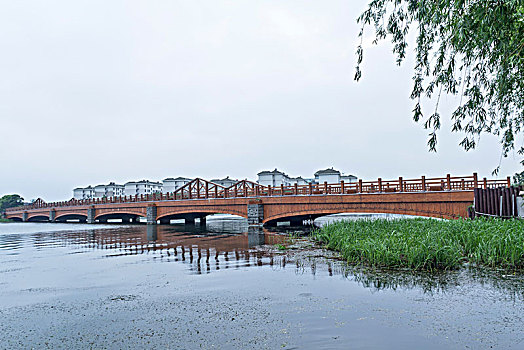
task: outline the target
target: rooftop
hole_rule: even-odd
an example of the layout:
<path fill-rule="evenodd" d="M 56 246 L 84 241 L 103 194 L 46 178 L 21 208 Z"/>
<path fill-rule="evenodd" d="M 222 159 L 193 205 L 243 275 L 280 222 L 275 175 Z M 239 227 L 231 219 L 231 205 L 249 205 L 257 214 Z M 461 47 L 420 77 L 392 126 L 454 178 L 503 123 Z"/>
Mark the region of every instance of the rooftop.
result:
<path fill-rule="evenodd" d="M 273 171 L 262 171 L 257 174 L 257 175 L 261 176 L 260 175 L 279 174 L 285 175 L 287 176 L 284 172 L 278 171 L 276 167 Z"/>
<path fill-rule="evenodd" d="M 134 184 L 146 184 L 159 185 L 163 185 L 159 182 L 157 182 L 146 180 L 141 180 L 139 181 L 132 181 L 125 183 L 125 185 Z"/>
<path fill-rule="evenodd" d="M 327 169 L 317 171 L 314 175 L 316 176 L 321 175 L 333 174 L 337 174 L 339 175 L 341 174 L 340 171 L 336 170 L 332 167 Z"/>

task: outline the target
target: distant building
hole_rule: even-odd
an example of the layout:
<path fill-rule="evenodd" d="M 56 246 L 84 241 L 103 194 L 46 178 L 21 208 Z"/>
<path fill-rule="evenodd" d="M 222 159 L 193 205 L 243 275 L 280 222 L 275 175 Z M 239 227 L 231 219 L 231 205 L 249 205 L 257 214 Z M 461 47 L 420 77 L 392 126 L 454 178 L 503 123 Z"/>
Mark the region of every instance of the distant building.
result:
<path fill-rule="evenodd" d="M 120 196 L 124 196 L 125 190 L 125 186 L 123 185 L 116 184 L 112 182 L 106 185 L 98 185 L 94 187 L 95 193 L 95 197 L 97 198 L 108 197 Z"/>
<path fill-rule="evenodd" d="M 76 199 L 80 200 L 85 199 L 90 199 L 95 198 L 95 189 L 91 186 L 87 186 L 89 187 L 81 188 L 75 188 L 73 191 L 73 198 Z"/>
<path fill-rule="evenodd" d="M 357 177 L 350 175 L 342 175 L 340 171 L 336 170 L 333 168 L 327 168 L 329 169 L 320 170 L 314 173 L 315 179 L 315 183 L 322 184 L 326 182 L 330 184 L 337 183 L 342 181 L 351 183 L 357 181 Z"/>
<path fill-rule="evenodd" d="M 321 184 L 325 182 L 330 183 L 336 183 L 340 181 L 341 174 L 340 171 L 331 168 L 327 169 L 321 170 L 315 172 L 314 177 L 315 175 L 315 182 Z"/>
<path fill-rule="evenodd" d="M 340 180 L 349 183 L 353 183 L 358 181 L 358 178 L 356 176 L 352 175 L 341 175 L 341 176 Z"/>
<path fill-rule="evenodd" d="M 282 185 L 287 186 L 291 185 L 290 178 L 284 172 L 278 171 L 276 168 L 272 171 L 263 171 L 258 173 L 258 178 L 257 182 L 264 186 L 280 186 Z"/>
<path fill-rule="evenodd" d="M 342 182 L 351 183 L 358 181 L 357 176 L 343 174 L 339 171 L 333 168 L 316 171 L 313 178 L 291 177 L 275 168 L 273 171 L 263 171 L 258 173 L 258 183 L 265 186 L 291 186 L 295 184 L 300 185 L 307 185 L 311 183 L 323 184 L 325 182 L 329 183 L 329 184 Z"/>
<path fill-rule="evenodd" d="M 294 177 L 289 177 L 288 180 L 291 186 L 292 185 L 296 184 L 299 185 L 307 185 L 314 180 L 310 179 L 305 179 L 299 176 L 299 177 L 292 178 Z"/>
<path fill-rule="evenodd" d="M 143 180 L 135 182 L 128 182 L 124 185 L 125 187 L 125 196 L 131 196 L 149 194 L 162 192 L 163 185 L 159 182 L 155 182 L 147 180 Z"/>
<path fill-rule="evenodd" d="M 225 187 L 229 187 L 238 182 L 238 180 L 234 179 L 230 179 L 228 175 L 226 178 L 220 179 L 215 179 L 209 180 L 212 182 L 220 185 Z"/>
<path fill-rule="evenodd" d="M 188 178 L 182 177 L 179 177 L 175 178 L 167 178 L 163 180 L 162 194 L 163 193 L 170 193 L 174 192 L 181 187 L 182 187 L 186 184 L 192 181 L 193 180 Z"/>

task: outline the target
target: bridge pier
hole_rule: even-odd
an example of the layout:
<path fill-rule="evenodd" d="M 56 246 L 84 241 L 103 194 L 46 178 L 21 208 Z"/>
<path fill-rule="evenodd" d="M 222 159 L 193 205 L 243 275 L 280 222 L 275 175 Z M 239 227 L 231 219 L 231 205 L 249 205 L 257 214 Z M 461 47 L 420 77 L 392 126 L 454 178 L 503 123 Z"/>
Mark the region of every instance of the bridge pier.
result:
<path fill-rule="evenodd" d="M 90 224 L 94 224 L 95 222 L 96 211 L 94 207 L 91 207 L 87 209 L 87 223 Z"/>
<path fill-rule="evenodd" d="M 195 225 L 195 218 L 193 217 L 189 217 L 191 218 L 185 218 L 185 224 L 188 225 Z"/>
<path fill-rule="evenodd" d="M 157 209 L 156 205 L 152 204 L 147 207 L 147 214 L 146 212 L 147 224 L 150 225 L 156 225 L 157 223 Z"/>
<path fill-rule="evenodd" d="M 155 225 L 147 225 L 147 240 L 150 241 L 154 242 L 155 241 L 158 239 L 158 227 Z"/>
<path fill-rule="evenodd" d="M 28 211 L 27 213 L 26 211 L 22 213 L 22 220 L 23 222 L 27 222 L 28 220 Z"/>
<path fill-rule="evenodd" d="M 252 247 L 261 245 L 265 244 L 265 236 L 262 227 L 258 226 L 249 226 L 248 229 L 248 247 Z"/>
<path fill-rule="evenodd" d="M 259 202 L 250 202 L 247 207 L 248 221 L 248 225 L 251 226 L 258 226 L 262 225 L 264 216 L 263 204 Z"/>
<path fill-rule="evenodd" d="M 205 227 L 206 225 L 206 217 L 202 217 L 199 219 L 199 223 L 201 227 Z"/>
<path fill-rule="evenodd" d="M 49 221 L 53 223 L 56 221 L 56 211 L 53 209 L 52 208 L 49 212 Z"/>

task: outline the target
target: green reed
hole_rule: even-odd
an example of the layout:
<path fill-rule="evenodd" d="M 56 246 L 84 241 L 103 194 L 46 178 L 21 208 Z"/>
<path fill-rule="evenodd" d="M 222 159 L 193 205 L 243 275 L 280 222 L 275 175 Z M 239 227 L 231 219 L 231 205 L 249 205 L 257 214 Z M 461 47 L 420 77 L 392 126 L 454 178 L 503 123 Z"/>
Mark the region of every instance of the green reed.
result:
<path fill-rule="evenodd" d="M 364 264 L 376 267 L 410 268 L 420 270 L 455 269 L 466 263 L 482 266 L 510 268 L 519 269 L 524 268 L 524 221 L 516 220 L 483 219 L 471 220 L 441 220 L 417 218 L 412 219 L 384 220 L 366 220 L 344 221 L 329 224 L 312 232 L 313 237 L 325 244 L 326 248 L 339 251 L 348 262 L 356 264 Z"/>

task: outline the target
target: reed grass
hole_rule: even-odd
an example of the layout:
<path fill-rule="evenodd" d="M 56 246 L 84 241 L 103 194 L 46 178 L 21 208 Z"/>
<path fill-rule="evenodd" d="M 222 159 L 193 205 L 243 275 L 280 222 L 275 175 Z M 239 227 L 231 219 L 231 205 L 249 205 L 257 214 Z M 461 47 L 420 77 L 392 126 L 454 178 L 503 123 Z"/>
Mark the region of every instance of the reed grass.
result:
<path fill-rule="evenodd" d="M 516 220 L 485 219 L 467 220 L 441 220 L 417 218 L 411 219 L 385 220 L 387 219 L 344 221 L 329 224 L 312 232 L 314 238 L 324 243 L 326 248 L 339 251 L 348 262 L 355 264 L 363 264 L 376 267 L 408 268 L 418 270 L 442 270 L 455 269 L 466 263 L 482 266 L 518 269 L 524 268 L 524 221 Z"/>

